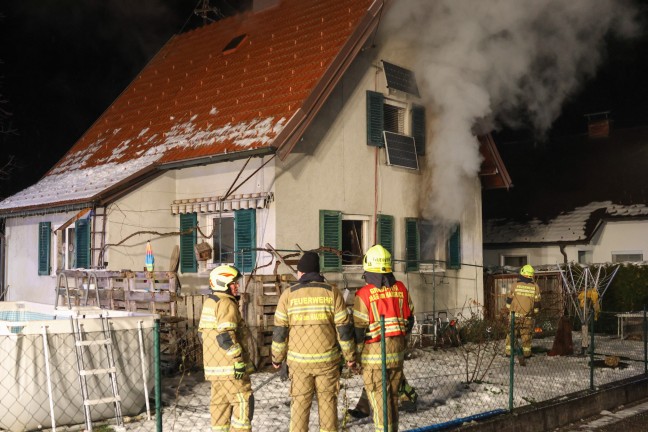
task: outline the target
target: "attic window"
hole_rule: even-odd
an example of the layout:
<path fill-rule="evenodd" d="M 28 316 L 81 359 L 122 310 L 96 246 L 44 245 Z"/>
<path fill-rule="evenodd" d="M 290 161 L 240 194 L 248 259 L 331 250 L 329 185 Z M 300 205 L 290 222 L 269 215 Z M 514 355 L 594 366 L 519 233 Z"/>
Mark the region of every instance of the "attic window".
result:
<path fill-rule="evenodd" d="M 223 49 L 223 54 L 226 55 L 235 52 L 246 38 L 247 38 L 247 34 L 241 34 L 241 35 L 234 37 Z"/>

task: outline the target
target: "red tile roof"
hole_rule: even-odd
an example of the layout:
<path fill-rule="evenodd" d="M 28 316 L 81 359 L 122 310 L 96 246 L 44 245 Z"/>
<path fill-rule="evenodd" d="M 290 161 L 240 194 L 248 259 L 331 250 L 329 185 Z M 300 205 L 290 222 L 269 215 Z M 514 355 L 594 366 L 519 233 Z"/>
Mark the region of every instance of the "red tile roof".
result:
<path fill-rule="evenodd" d="M 279 6 L 256 13 L 250 12 L 225 19 L 186 33 L 174 36 L 69 151 L 39 183 L 0 203 L 0 214 L 8 209 L 41 207 L 92 199 L 121 181 L 151 167 L 239 152 L 284 147 L 283 152 L 290 151 L 293 132 L 302 130 L 374 27 L 381 2 L 372 0 L 282 0 Z M 74 174 L 90 170 L 96 172 L 103 169 L 106 179 L 84 187 L 83 181 L 93 176 Z M 45 190 L 61 182 L 80 192 L 64 196 Z M 235 37 L 246 35 L 238 47 L 225 53 L 224 49 Z"/>

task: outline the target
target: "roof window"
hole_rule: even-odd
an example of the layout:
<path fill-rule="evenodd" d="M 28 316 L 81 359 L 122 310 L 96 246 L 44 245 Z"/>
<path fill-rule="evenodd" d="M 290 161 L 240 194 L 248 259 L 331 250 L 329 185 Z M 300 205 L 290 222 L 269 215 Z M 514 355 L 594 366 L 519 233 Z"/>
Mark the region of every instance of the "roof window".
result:
<path fill-rule="evenodd" d="M 239 48 L 243 41 L 247 39 L 247 34 L 242 34 L 240 35 L 235 37 L 224 47 L 222 51 L 224 55 L 230 54 L 234 52 Z"/>

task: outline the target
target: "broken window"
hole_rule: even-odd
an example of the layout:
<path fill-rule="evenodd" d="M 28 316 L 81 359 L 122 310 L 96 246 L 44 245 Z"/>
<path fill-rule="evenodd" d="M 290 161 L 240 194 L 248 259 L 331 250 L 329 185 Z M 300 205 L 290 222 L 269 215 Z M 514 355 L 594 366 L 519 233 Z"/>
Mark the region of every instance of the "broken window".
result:
<path fill-rule="evenodd" d="M 505 255 L 501 257 L 502 265 L 512 267 L 521 267 L 529 263 L 526 255 Z"/>

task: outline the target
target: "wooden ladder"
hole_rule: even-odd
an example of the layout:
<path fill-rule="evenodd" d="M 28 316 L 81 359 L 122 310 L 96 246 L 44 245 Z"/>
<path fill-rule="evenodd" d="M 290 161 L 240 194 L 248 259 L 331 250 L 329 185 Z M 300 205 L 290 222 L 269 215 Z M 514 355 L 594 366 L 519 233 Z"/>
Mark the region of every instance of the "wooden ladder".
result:
<path fill-rule="evenodd" d="M 92 223 L 91 254 L 91 268 L 104 268 L 105 257 L 104 256 L 104 251 L 106 239 L 106 230 L 107 218 L 106 207 L 96 207 L 93 212 Z"/>
<path fill-rule="evenodd" d="M 102 404 L 113 404 L 116 422 L 115 431 L 125 431 L 121 406 L 121 399 L 118 391 L 117 374 L 112 344 L 112 336 L 107 316 L 100 315 L 102 335 L 97 339 L 88 340 L 80 316 L 74 316 L 70 318 L 75 341 L 75 350 L 79 380 L 81 388 L 86 428 L 88 432 L 93 432 L 91 407 Z M 90 392 L 88 388 L 88 376 L 108 377 L 112 394 L 94 399 L 90 399 Z M 99 366 L 92 369 L 86 369 L 86 356 L 92 359 L 92 363 Z"/>

